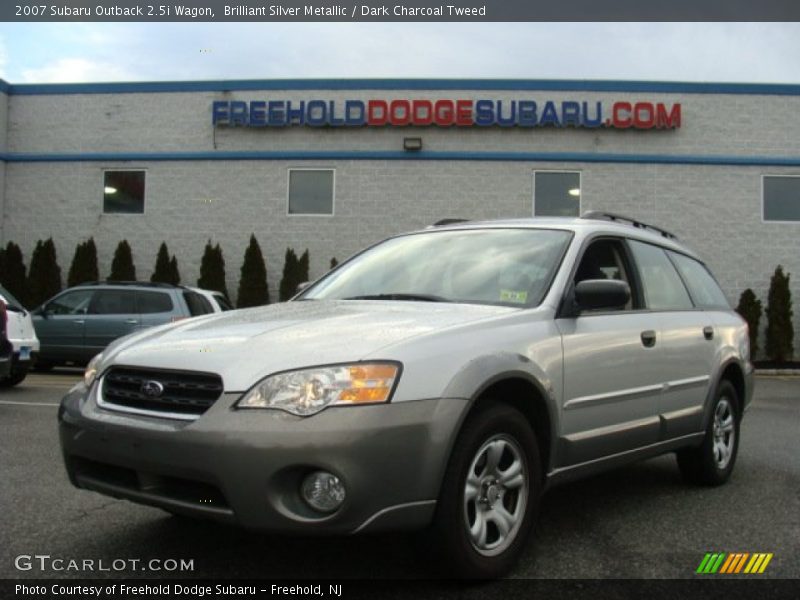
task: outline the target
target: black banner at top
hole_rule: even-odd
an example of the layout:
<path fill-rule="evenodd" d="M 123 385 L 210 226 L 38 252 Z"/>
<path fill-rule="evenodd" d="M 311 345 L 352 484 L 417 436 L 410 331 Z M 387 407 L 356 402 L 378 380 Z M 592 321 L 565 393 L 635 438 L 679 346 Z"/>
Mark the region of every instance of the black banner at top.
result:
<path fill-rule="evenodd" d="M 549 0 L 222 0 L 45 0 L 11 0 L 0 3 L 0 20 L 8 22 L 113 22 L 349 22 L 364 21 L 387 22 L 432 22 L 641 21 L 800 21 L 800 3 L 796 0 L 639 0 L 572 0 L 568 2 L 555 2 Z"/>

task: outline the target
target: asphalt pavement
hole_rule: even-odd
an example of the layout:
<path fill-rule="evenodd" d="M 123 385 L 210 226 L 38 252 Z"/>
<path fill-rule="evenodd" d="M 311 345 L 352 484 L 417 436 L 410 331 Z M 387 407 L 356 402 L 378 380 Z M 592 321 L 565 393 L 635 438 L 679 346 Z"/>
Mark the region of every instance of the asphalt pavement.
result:
<path fill-rule="evenodd" d="M 51 577 L 357 578 L 420 578 L 432 575 L 419 557 L 417 541 L 413 535 L 380 535 L 338 538 L 284 538 L 248 532 L 232 527 L 172 516 L 162 511 L 72 488 L 64 473 L 58 443 L 56 417 L 58 400 L 81 375 L 76 371 L 32 375 L 16 388 L 0 390 L 0 578 Z M 681 480 L 672 454 L 557 488 L 545 495 L 538 525 L 512 578 L 692 578 L 706 552 L 762 552 L 774 555 L 762 577 L 800 579 L 800 378 L 758 377 L 754 403 L 744 419 L 737 466 L 729 484 L 716 488 L 692 487 Z M 71 570 L 69 561 L 93 561 L 95 571 Z M 181 560 L 192 565 L 192 571 L 180 571 Z M 47 554 L 48 559 L 17 558 Z"/>

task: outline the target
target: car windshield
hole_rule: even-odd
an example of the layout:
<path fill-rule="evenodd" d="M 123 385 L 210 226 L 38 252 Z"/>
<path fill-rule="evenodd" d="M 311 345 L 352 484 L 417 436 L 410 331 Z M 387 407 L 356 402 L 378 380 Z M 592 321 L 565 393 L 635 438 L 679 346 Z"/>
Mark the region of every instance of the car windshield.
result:
<path fill-rule="evenodd" d="M 464 230 L 431 231 L 392 238 L 361 253 L 325 277 L 300 296 L 300 300 L 343 299 L 429 301 L 517 306 L 534 306 L 541 301 L 560 262 L 571 235 L 568 231 L 543 229 L 476 229 Z"/>

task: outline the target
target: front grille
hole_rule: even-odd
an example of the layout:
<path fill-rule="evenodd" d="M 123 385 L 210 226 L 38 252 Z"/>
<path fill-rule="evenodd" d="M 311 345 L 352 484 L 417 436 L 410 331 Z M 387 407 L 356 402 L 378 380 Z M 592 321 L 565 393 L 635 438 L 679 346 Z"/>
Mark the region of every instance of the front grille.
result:
<path fill-rule="evenodd" d="M 163 414 L 181 415 L 189 417 L 203 414 L 222 395 L 223 385 L 220 375 L 208 373 L 145 369 L 127 367 L 113 367 L 103 376 L 102 397 L 103 403 L 118 407 Z M 157 382 L 164 390 L 158 395 L 147 395 L 142 388 L 147 382 Z"/>

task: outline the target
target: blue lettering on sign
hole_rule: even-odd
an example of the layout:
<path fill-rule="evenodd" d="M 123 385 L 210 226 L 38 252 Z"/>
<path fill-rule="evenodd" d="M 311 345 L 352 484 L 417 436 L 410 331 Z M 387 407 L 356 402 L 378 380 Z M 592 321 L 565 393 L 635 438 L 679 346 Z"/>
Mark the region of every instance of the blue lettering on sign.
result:
<path fill-rule="evenodd" d="M 266 106 L 266 102 L 260 101 L 254 101 L 250 103 L 249 118 L 249 125 L 259 127 L 266 125 L 266 114 L 265 110 Z"/>
<path fill-rule="evenodd" d="M 596 104 L 596 118 L 592 120 L 589 116 L 588 106 L 588 102 L 583 102 L 582 104 L 583 108 L 582 112 L 583 116 L 582 123 L 584 127 L 595 128 L 602 126 L 602 104 L 598 101 Z"/>
<path fill-rule="evenodd" d="M 519 101 L 519 115 L 518 124 L 522 127 L 532 127 L 536 126 L 537 122 L 536 114 L 537 108 L 536 102 L 532 101 Z"/>
<path fill-rule="evenodd" d="M 475 105 L 475 124 L 479 126 L 490 126 L 495 124 L 494 102 L 490 100 L 478 100 Z"/>
<path fill-rule="evenodd" d="M 390 101 L 372 98 L 368 101 L 360 100 L 323 100 L 317 99 L 296 101 L 282 100 L 213 100 L 211 106 L 212 126 L 225 125 L 233 127 L 280 127 L 293 126 L 332 127 L 393 126 L 446 127 L 453 125 L 487 127 L 493 126 L 526 128 L 549 127 L 596 128 L 602 127 L 648 129 L 663 129 L 680 127 L 680 104 L 669 105 L 644 102 L 612 102 L 613 108 L 608 111 L 613 118 L 604 119 L 603 103 L 599 101 L 566 101 L 502 100 L 480 99 L 476 101 L 443 99 L 397 99 Z"/>
<path fill-rule="evenodd" d="M 540 121 L 540 126 L 550 125 L 554 125 L 559 128 L 561 125 L 556 111 L 554 102 L 548 100 L 545 105 L 542 111 L 542 115 Z"/>
<path fill-rule="evenodd" d="M 568 101 L 562 103 L 562 125 L 566 127 L 570 125 L 576 127 L 580 126 L 581 119 L 580 118 L 580 104 L 577 102 Z"/>
<path fill-rule="evenodd" d="M 308 106 L 306 117 L 307 124 L 311 126 L 323 126 L 328 124 L 327 117 L 327 110 L 325 102 L 321 100 L 313 100 L 308 102 L 307 106 Z"/>
<path fill-rule="evenodd" d="M 510 101 L 509 117 L 503 117 L 503 101 L 497 101 L 496 122 L 499 125 L 503 127 L 510 127 L 516 125 L 516 108 L 517 104 L 516 101 Z"/>
<path fill-rule="evenodd" d="M 345 124 L 348 126 L 360 126 L 364 125 L 366 116 L 366 111 L 364 103 L 360 101 L 349 100 L 345 102 Z"/>
<path fill-rule="evenodd" d="M 284 101 L 270 101 L 268 104 L 268 121 L 270 126 L 277 127 L 281 127 L 286 125 L 286 117 L 284 109 Z"/>

